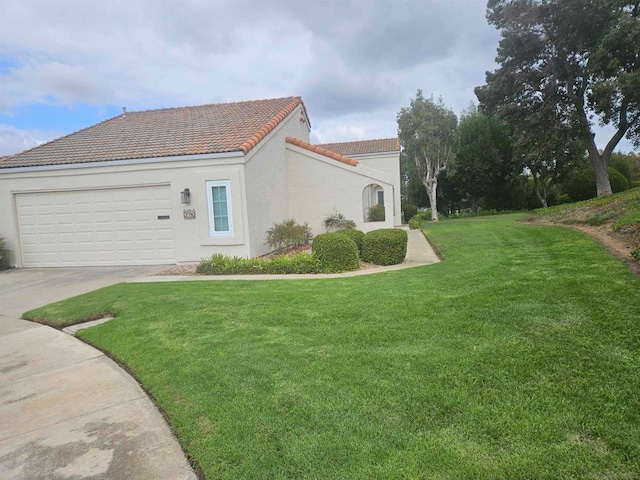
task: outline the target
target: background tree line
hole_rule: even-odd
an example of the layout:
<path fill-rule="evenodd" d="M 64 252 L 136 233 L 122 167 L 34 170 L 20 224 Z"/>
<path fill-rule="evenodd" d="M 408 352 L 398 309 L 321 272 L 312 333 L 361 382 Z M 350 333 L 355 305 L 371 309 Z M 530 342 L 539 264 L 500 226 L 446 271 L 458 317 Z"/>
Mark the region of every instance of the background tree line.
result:
<path fill-rule="evenodd" d="M 625 135 L 637 147 L 640 143 L 640 3 L 615 0 L 488 0 L 487 20 L 503 34 L 496 53 L 499 68 L 486 74 L 486 83 L 475 90 L 480 105 L 470 107 L 458 118 L 440 99 L 425 98 L 421 91 L 398 114 L 399 135 L 402 142 L 403 197 L 408 208 L 430 206 L 435 211 L 447 212 L 467 208 L 475 212 L 479 209 L 516 210 L 533 208 L 609 194 L 626 189 L 640 181 L 639 158 L 633 154 L 613 153 Z M 594 131 L 595 124 L 612 126 L 614 131 L 602 150 L 596 146 Z"/>

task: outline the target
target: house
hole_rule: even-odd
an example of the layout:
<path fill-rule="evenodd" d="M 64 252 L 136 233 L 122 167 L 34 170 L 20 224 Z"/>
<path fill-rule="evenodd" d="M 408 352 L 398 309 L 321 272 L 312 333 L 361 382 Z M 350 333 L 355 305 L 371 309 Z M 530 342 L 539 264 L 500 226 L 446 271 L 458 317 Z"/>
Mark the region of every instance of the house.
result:
<path fill-rule="evenodd" d="M 399 142 L 397 138 L 325 145 L 310 144 L 310 123 L 304 104 L 299 96 L 263 100 L 128 112 L 24 152 L 0 160 L 0 236 L 4 237 L 18 267 L 167 264 L 195 262 L 214 253 L 251 257 L 268 253 L 264 234 L 269 227 L 290 217 L 309 224 L 314 234 L 324 232 L 323 219 L 335 209 L 353 221 L 364 231 L 401 224 Z M 368 209 L 377 203 L 384 205 L 385 221 L 367 222 Z"/>

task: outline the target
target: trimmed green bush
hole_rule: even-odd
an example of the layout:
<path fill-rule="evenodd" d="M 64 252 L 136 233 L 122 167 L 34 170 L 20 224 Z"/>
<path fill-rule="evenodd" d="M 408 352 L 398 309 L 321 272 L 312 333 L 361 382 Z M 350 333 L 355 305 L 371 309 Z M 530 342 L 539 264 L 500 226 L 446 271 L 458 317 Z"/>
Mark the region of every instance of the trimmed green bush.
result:
<path fill-rule="evenodd" d="M 335 233 L 340 233 L 345 235 L 352 239 L 356 244 L 358 248 L 360 258 L 362 258 L 362 254 L 363 242 L 365 235 L 362 231 L 354 229 L 344 229 Z"/>
<path fill-rule="evenodd" d="M 367 262 L 374 263 L 380 265 L 392 265 L 402 263 L 406 255 L 408 236 L 406 230 L 394 229 L 380 229 L 366 233 L 363 244 L 363 260 Z"/>
<path fill-rule="evenodd" d="M 318 234 L 314 239 L 312 245 L 312 251 L 319 261 L 324 272 L 336 272 L 354 270 L 358 269 L 360 265 L 358 246 L 355 241 L 342 233 L 336 233 Z"/>
<path fill-rule="evenodd" d="M 378 204 L 369 208 L 367 219 L 368 222 L 374 222 L 385 221 L 385 208 L 383 204 Z"/>
<path fill-rule="evenodd" d="M 302 274 L 321 273 L 321 268 L 320 263 L 314 255 L 306 253 L 298 253 L 288 256 L 279 256 L 271 259 L 259 258 L 253 258 L 249 259 L 241 257 L 233 257 L 220 254 L 214 254 L 208 258 L 202 259 L 200 263 L 196 268 L 196 273 L 207 275 L 229 275 L 252 274 Z"/>
<path fill-rule="evenodd" d="M 9 268 L 9 260 L 10 262 L 9 254 L 9 250 L 6 248 L 4 238 L 0 236 L 0 270 L 4 270 Z"/>
<path fill-rule="evenodd" d="M 573 201 L 578 201 L 587 200 L 596 197 L 597 191 L 594 171 L 590 167 L 575 174 L 569 181 L 567 185 L 567 193 Z M 608 172 L 613 194 L 629 189 L 629 184 L 625 176 L 613 168 L 609 167 Z"/>
<path fill-rule="evenodd" d="M 428 210 L 416 213 L 409 221 L 409 228 L 413 230 L 422 228 L 422 223 L 425 221 L 431 220 L 431 211 L 429 208 Z"/>
<path fill-rule="evenodd" d="M 629 182 L 623 174 L 614 168 L 608 167 L 609 178 L 613 194 L 614 193 L 618 193 L 629 189 Z"/>

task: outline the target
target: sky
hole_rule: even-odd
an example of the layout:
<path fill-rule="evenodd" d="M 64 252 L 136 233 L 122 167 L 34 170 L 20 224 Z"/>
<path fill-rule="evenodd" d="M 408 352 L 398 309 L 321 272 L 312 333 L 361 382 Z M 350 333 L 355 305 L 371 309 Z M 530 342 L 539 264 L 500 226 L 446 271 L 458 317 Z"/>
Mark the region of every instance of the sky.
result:
<path fill-rule="evenodd" d="M 0 0 L 0 155 L 15 153 L 118 115 L 124 106 L 128 111 L 301 95 L 312 122 L 311 142 L 325 143 L 397 136 L 397 114 L 421 88 L 426 96 L 440 97 L 458 115 L 475 100 L 474 87 L 484 83 L 485 71 L 497 68 L 494 59 L 500 34 L 485 21 L 486 0 L 74 0 Z M 596 142 L 603 147 L 611 134 L 611 130 L 596 129 Z M 616 150 L 631 151 L 633 146 L 624 139 Z"/>

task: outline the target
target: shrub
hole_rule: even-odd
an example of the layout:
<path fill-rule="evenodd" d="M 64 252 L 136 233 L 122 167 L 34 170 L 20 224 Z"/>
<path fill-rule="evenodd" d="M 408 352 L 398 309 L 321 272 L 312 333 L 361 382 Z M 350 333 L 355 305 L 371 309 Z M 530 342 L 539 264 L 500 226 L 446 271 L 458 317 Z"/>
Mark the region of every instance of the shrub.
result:
<path fill-rule="evenodd" d="M 312 237 L 310 228 L 307 223 L 300 225 L 293 219 L 288 219 L 279 224 L 276 223 L 266 232 L 267 236 L 265 243 L 276 251 L 280 252 L 293 246 L 305 245 L 309 243 Z"/>
<path fill-rule="evenodd" d="M 343 214 L 339 213 L 334 209 L 324 220 L 324 225 L 327 232 L 349 229 L 355 229 L 356 225 L 354 221 L 346 218 Z"/>
<path fill-rule="evenodd" d="M 412 218 L 418 213 L 418 207 L 412 204 L 403 204 L 401 208 L 402 209 L 403 217 L 407 223 Z"/>
<path fill-rule="evenodd" d="M 374 222 L 385 221 L 385 208 L 383 204 L 378 204 L 369 208 L 367 219 L 368 222 Z"/>
<path fill-rule="evenodd" d="M 319 261 L 324 272 L 338 272 L 358 269 L 360 265 L 358 248 L 356 242 L 342 233 L 326 233 L 315 236 L 312 246 L 312 251 Z"/>
<path fill-rule="evenodd" d="M 636 259 L 636 260 L 640 260 L 640 247 L 639 247 L 635 249 L 631 252 L 632 257 Z"/>
<path fill-rule="evenodd" d="M 596 197 L 597 193 L 595 178 L 595 174 L 591 168 L 587 168 L 575 174 L 567 183 L 567 192 L 573 201 L 587 200 Z M 629 189 L 629 184 L 626 178 L 614 168 L 608 167 L 608 172 L 613 194 Z"/>
<path fill-rule="evenodd" d="M 363 244 L 363 260 L 380 265 L 392 265 L 402 263 L 406 255 L 408 236 L 406 231 L 398 229 L 380 229 L 366 233 Z"/>
<path fill-rule="evenodd" d="M 629 189 L 629 182 L 625 176 L 617 170 L 613 168 L 609 167 L 608 169 L 610 184 L 611 184 L 612 192 L 615 193 L 621 192 Z"/>
<path fill-rule="evenodd" d="M 221 254 L 214 254 L 209 258 L 202 259 L 200 263 L 196 268 L 197 273 L 207 275 L 263 274 L 296 274 L 321 273 L 320 263 L 314 255 L 306 253 L 297 253 L 289 256 L 279 256 L 272 259 L 258 258 L 246 259 L 248 258 L 226 256 Z"/>
<path fill-rule="evenodd" d="M 362 231 L 354 229 L 344 229 L 346 230 L 341 230 L 337 232 L 345 235 L 352 239 L 356 244 L 358 248 L 360 258 L 362 258 L 362 254 L 363 242 L 365 235 Z"/>
<path fill-rule="evenodd" d="M 0 236 L 0 270 L 8 269 L 10 265 L 9 264 L 10 260 L 9 255 L 9 250 L 6 248 L 4 238 Z"/>
<path fill-rule="evenodd" d="M 409 221 L 409 225 L 410 229 L 421 229 L 423 221 L 431 220 L 431 210 L 429 209 L 418 213 L 412 217 Z"/>

